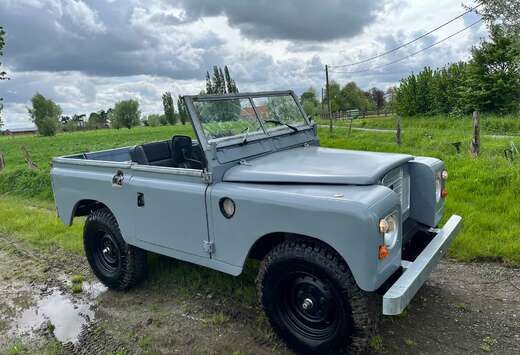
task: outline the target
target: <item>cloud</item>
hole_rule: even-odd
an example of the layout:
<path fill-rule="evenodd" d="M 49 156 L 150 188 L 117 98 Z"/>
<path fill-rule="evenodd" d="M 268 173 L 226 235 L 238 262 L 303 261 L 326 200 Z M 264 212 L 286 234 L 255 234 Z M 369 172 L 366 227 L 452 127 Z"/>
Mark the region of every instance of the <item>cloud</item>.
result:
<path fill-rule="evenodd" d="M 275 2 L 268 0 L 262 0 L 253 2 L 247 1 L 223 0 L 181 0 L 180 3 L 183 7 L 188 18 L 194 20 L 208 16 L 226 16 L 231 26 L 238 27 L 245 36 L 260 39 L 278 39 L 312 41 L 326 41 L 354 36 L 375 19 L 375 15 L 383 2 L 375 0 L 323 0 L 319 1 L 311 0 L 288 0 Z"/>
<path fill-rule="evenodd" d="M 6 29 L 8 45 L 5 50 L 5 63 L 15 71 L 80 71 L 89 75 L 104 76 L 157 75 L 181 79 L 194 78 L 200 74 L 200 68 L 206 66 L 208 62 L 214 62 L 215 52 L 211 49 L 222 44 L 217 35 L 210 30 L 193 33 L 187 25 L 176 28 L 157 26 L 151 21 L 157 18 L 160 9 L 147 9 L 134 2 L 118 1 L 117 4 L 99 0 L 90 2 L 96 9 L 79 0 L 42 0 L 42 2 L 24 0 L 20 2 L 0 2 L 0 21 Z"/>
<path fill-rule="evenodd" d="M 116 101 L 131 98 L 139 99 L 143 114 L 161 112 L 161 93 L 168 90 L 176 94 L 197 94 L 204 86 L 205 72 L 215 65 L 228 65 L 241 91 L 292 89 L 299 93 L 311 86 L 319 93 L 324 84 L 324 64 L 335 65 L 354 62 L 384 52 L 433 28 L 464 11 L 459 4 L 449 0 L 426 0 L 419 2 L 408 0 L 327 0 L 243 1 L 219 0 L 0 0 L 0 22 L 7 30 L 7 46 L 2 60 L 12 80 L 0 82 L 0 96 L 4 96 L 3 120 L 9 125 L 27 121 L 26 107 L 35 93 L 39 92 L 60 104 L 65 114 L 86 113 L 112 107 Z M 378 69 L 377 67 L 406 55 L 450 34 L 475 21 L 474 15 L 468 15 L 422 41 L 377 61 L 342 70 L 368 70 L 362 74 L 344 74 L 331 71 L 331 78 L 343 84 L 354 79 L 363 90 L 375 86 L 383 88 L 394 85 L 404 76 L 427 65 L 437 67 L 469 57 L 469 48 L 487 34 L 484 26 L 477 26 L 436 48 L 394 65 Z"/>

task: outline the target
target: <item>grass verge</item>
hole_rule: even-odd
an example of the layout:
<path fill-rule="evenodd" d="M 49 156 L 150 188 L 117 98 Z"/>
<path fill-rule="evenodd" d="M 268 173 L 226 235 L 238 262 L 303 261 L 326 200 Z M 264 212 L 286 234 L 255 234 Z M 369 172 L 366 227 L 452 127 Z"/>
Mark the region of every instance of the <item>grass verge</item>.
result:
<path fill-rule="evenodd" d="M 319 128 L 319 135 L 323 146 L 336 148 L 407 153 L 418 156 L 433 156 L 444 160 L 450 173 L 446 216 L 456 213 L 464 218 L 465 229 L 456 239 L 449 253 L 454 257 L 464 261 L 500 261 L 520 266 L 520 207 L 516 202 L 520 192 L 520 156 L 513 163 L 506 159 L 503 152 L 512 142 L 520 147 L 520 137 L 497 138 L 482 136 L 482 155 L 475 159 L 468 152 L 471 122 L 467 119 L 434 118 L 404 119 L 403 144 L 397 147 L 393 133 L 354 131 L 349 135 L 345 128 L 337 127 L 331 136 L 326 128 Z M 6 158 L 7 168 L 0 173 L 0 234 L 11 234 L 41 248 L 57 245 L 74 252 L 82 253 L 81 231 L 82 223 L 79 219 L 71 229 L 65 227 L 55 218 L 49 177 L 50 159 L 54 156 L 124 146 L 167 138 L 174 134 L 191 134 L 190 126 L 140 128 L 129 130 L 107 130 L 62 134 L 52 138 L 28 136 L 24 137 L 0 137 L 0 150 Z M 27 146 L 40 170 L 30 170 L 25 167 L 21 153 L 21 145 Z M 389 118 L 364 119 L 365 124 L 378 128 L 388 128 Z M 500 118 L 498 125 L 515 127 L 520 120 Z M 456 153 L 453 142 L 461 142 L 461 153 Z"/>

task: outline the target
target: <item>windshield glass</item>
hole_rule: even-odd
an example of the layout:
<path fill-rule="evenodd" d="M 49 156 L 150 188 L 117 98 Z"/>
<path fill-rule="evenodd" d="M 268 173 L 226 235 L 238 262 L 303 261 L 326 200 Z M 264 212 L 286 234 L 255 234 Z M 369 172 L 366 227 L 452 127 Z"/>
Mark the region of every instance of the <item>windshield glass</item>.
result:
<path fill-rule="evenodd" d="M 234 98 L 226 99 L 198 98 L 192 102 L 197 113 L 204 133 L 209 143 L 237 139 L 238 142 L 246 142 L 254 139 L 263 138 L 273 134 L 280 133 L 294 132 L 296 127 L 307 123 L 299 108 L 291 95 L 277 95 L 277 96 Z"/>
<path fill-rule="evenodd" d="M 243 137 L 250 136 L 254 134 L 265 134 L 261 126 L 256 117 L 249 98 L 244 98 L 240 99 L 221 100 L 201 101 L 195 101 L 194 106 L 198 112 L 203 130 L 209 142 L 215 141 L 222 138 L 231 137 Z"/>
<path fill-rule="evenodd" d="M 267 130 L 272 132 L 276 130 L 287 130 L 290 126 L 294 127 L 302 124 L 306 124 L 305 120 L 301 113 L 292 96 L 288 95 L 278 96 L 253 98 L 253 101 L 259 116 L 264 126 Z"/>

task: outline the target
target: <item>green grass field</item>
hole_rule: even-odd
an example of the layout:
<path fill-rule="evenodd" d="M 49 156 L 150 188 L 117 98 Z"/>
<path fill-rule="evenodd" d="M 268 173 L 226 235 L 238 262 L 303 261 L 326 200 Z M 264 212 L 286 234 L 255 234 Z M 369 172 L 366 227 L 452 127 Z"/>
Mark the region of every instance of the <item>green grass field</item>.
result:
<path fill-rule="evenodd" d="M 483 136 L 481 157 L 473 158 L 468 152 L 472 122 L 467 119 L 425 118 L 403 120 L 403 144 L 397 147 L 393 133 L 353 131 L 349 137 L 347 128 L 336 127 L 331 137 L 327 128 L 319 128 L 319 135 L 323 146 L 338 148 L 409 153 L 414 155 L 433 156 L 444 160 L 449 171 L 447 208 L 446 216 L 455 213 L 463 215 L 465 227 L 462 233 L 455 241 L 450 251 L 451 256 L 464 261 L 492 260 L 505 262 L 516 266 L 520 265 L 520 205 L 516 204 L 520 191 L 520 155 L 511 163 L 505 159 L 503 151 L 513 142 L 520 147 L 520 137 L 495 138 Z M 61 225 L 54 215 L 49 176 L 50 160 L 55 156 L 110 148 L 169 138 L 174 134 L 192 134 L 191 125 L 173 127 L 137 128 L 130 130 L 104 130 L 63 134 L 50 138 L 32 136 L 0 137 L 0 152 L 4 154 L 7 168 L 0 173 L 0 234 L 13 235 L 34 245 L 45 248 L 51 245 L 59 245 L 70 251 L 81 252 L 81 222 L 70 229 Z M 354 122 L 358 126 L 382 128 L 392 128 L 396 120 L 389 118 L 374 118 Z M 21 150 L 21 146 L 26 146 L 40 170 L 30 170 L 26 167 Z M 505 118 L 493 124 L 495 128 L 520 127 L 519 120 Z M 451 143 L 462 141 L 462 151 L 458 155 Z"/>

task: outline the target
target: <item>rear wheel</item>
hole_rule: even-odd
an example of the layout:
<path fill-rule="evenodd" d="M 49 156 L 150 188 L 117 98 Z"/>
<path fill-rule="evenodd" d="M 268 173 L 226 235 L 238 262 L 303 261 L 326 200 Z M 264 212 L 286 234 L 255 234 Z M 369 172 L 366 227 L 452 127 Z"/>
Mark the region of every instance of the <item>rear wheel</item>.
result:
<path fill-rule="evenodd" d="M 119 227 L 115 218 L 108 209 L 102 208 L 92 212 L 87 219 L 84 228 L 84 248 L 87 259 L 94 273 L 107 287 L 118 290 L 127 290 L 145 278 L 147 269 L 146 264 L 146 252 L 138 248 L 128 245 L 122 237 Z"/>
<path fill-rule="evenodd" d="M 257 285 L 260 301 L 273 328 L 287 343 L 292 349 L 302 353 L 356 353 L 365 350 L 375 327 L 375 315 L 370 311 L 368 296 L 358 288 L 345 262 L 331 249 L 319 243 L 300 241 L 287 241 L 274 248 L 266 257 L 262 263 L 257 281 Z"/>

